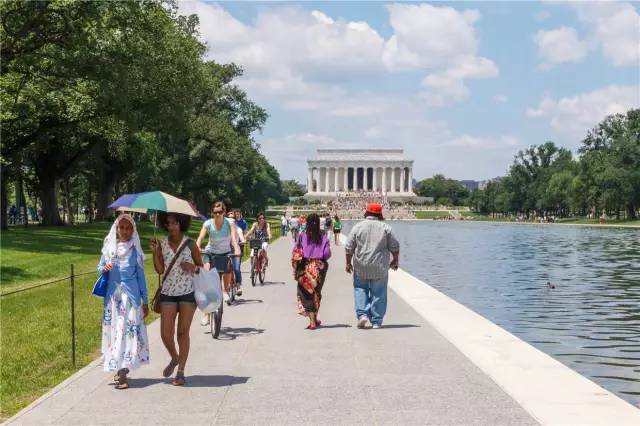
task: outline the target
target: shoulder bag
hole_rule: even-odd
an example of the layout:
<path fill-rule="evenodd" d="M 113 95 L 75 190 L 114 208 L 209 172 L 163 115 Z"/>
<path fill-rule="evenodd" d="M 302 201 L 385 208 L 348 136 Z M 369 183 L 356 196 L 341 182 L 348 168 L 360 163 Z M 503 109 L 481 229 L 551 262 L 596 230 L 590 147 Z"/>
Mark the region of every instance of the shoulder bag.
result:
<path fill-rule="evenodd" d="M 188 238 L 180 247 L 174 256 L 172 260 L 167 269 L 166 269 L 161 281 L 159 279 L 159 285 L 152 300 L 152 310 L 157 313 L 160 313 L 160 297 L 162 286 L 180 255 L 184 249 L 187 245 L 191 246 L 190 239 Z"/>

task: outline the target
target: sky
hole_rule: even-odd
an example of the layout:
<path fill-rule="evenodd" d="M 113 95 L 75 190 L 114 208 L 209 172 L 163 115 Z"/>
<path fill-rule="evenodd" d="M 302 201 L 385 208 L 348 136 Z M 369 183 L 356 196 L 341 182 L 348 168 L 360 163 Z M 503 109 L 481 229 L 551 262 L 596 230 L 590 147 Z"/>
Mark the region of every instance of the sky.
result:
<path fill-rule="evenodd" d="M 262 132 L 253 135 L 261 150 L 283 178 L 306 182 L 306 159 L 314 159 L 318 148 L 403 148 L 407 159 L 414 159 L 414 177 L 419 180 L 440 173 L 450 178 L 481 180 L 505 175 L 518 151 L 550 140 L 576 152 L 587 131 L 608 115 L 640 107 L 640 3 L 614 2 L 277 2 L 227 2 L 187 1 L 179 3 L 180 14 L 198 14 L 201 40 L 207 44 L 207 58 L 220 63 L 234 62 L 242 66 L 245 74 L 235 82 L 270 115 Z"/>

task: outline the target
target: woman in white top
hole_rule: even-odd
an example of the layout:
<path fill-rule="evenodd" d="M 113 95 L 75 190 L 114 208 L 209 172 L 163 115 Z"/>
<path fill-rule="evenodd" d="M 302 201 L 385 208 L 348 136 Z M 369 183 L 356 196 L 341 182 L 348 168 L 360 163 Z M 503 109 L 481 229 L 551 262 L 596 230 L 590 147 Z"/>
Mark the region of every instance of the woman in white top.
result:
<path fill-rule="evenodd" d="M 217 201 L 212 205 L 212 218 L 204 222 L 196 243 L 199 248 L 208 234 L 208 243 L 203 253 L 209 262 L 205 262 L 205 268 L 209 268 L 212 262 L 215 267 L 222 275 L 224 286 L 224 295 L 225 301 L 229 302 L 229 290 L 233 268 L 229 266 L 229 260 L 228 255 L 232 253 L 236 256 L 241 255 L 239 246 L 235 221 L 225 218 L 226 210 L 225 202 Z M 202 325 L 208 325 L 210 320 L 210 314 L 205 314 L 201 322 Z"/>
<path fill-rule="evenodd" d="M 189 216 L 171 213 L 167 214 L 158 213 L 158 222 L 163 229 L 168 232 L 168 237 L 159 241 L 154 239 L 150 242 L 153 253 L 154 266 L 157 273 L 163 276 L 162 286 L 160 296 L 161 314 L 161 334 L 162 340 L 172 359 L 163 371 L 163 377 L 170 377 L 177 365 L 178 370 L 173 381 L 174 385 L 180 386 L 185 384 L 184 371 L 189 352 L 190 342 L 189 330 L 196 308 L 193 279 L 194 275 L 199 272 L 199 268 L 203 265 L 199 248 L 184 234 L 189 228 L 191 221 Z M 166 275 L 167 271 L 177 253 L 178 257 Z M 176 333 L 179 351 L 175 349 Z M 176 317 L 177 319 L 177 333 L 176 331 Z"/>

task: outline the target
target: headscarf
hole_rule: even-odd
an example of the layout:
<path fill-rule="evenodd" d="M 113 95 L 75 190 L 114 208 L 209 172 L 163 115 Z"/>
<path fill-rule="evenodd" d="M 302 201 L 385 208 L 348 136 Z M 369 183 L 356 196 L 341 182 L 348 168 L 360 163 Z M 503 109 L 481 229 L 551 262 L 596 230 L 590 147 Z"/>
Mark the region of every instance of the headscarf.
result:
<path fill-rule="evenodd" d="M 135 247 L 137 254 L 137 258 L 138 264 L 142 267 L 144 267 L 144 254 L 141 245 L 140 240 L 135 221 L 130 215 L 125 213 L 118 216 L 115 220 L 107 236 L 105 237 L 103 245 L 102 252 L 106 262 L 112 262 L 117 260 L 120 264 L 120 266 L 125 266 L 133 248 Z M 117 234 L 118 223 L 122 220 L 127 220 L 132 224 L 133 230 L 132 235 L 129 241 L 123 242 L 118 241 Z"/>

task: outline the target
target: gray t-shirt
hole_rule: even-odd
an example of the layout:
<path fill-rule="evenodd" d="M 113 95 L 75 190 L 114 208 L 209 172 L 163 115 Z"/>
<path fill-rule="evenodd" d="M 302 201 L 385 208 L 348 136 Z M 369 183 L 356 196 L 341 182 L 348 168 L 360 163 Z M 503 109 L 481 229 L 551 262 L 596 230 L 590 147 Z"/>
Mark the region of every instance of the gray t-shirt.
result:
<path fill-rule="evenodd" d="M 352 261 L 355 274 L 362 279 L 382 279 L 387 278 L 390 261 L 390 253 L 399 251 L 399 243 L 393 232 L 392 228 L 386 223 L 374 217 L 369 216 L 364 220 L 355 225 L 348 238 L 345 247 L 346 253 L 353 255 Z"/>

